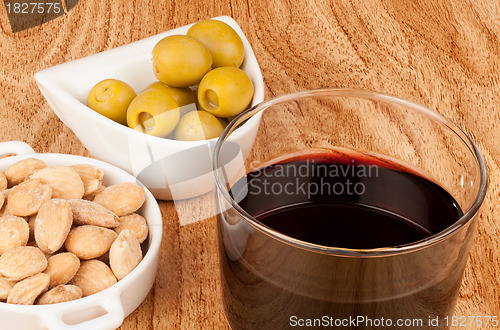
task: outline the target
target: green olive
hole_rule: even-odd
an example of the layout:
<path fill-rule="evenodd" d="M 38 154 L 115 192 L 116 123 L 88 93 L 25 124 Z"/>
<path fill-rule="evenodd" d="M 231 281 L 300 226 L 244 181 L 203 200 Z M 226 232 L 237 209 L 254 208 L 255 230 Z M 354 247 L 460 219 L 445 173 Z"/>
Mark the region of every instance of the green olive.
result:
<path fill-rule="evenodd" d="M 122 81 L 114 79 L 106 79 L 96 84 L 91 90 L 87 99 L 87 106 L 97 112 L 116 122 L 125 125 L 127 124 L 126 117 L 127 113 L 127 109 L 132 100 L 136 97 L 136 93 L 134 91 L 129 85 Z"/>
<path fill-rule="evenodd" d="M 213 67 L 220 67 L 227 66 L 240 67 L 244 59 L 245 54 L 242 40 L 236 32 L 227 24 L 221 21 L 215 20 L 201 20 L 195 24 L 188 30 L 187 35 L 196 39 L 203 43 L 207 47 L 211 54 L 213 59 Z"/>
<path fill-rule="evenodd" d="M 195 141 L 211 139 L 219 136 L 224 129 L 224 126 L 216 117 L 205 111 L 193 111 L 184 115 L 181 119 L 175 131 L 175 139 L 186 141 Z"/>
<path fill-rule="evenodd" d="M 155 75 L 157 79 L 166 84 L 173 87 L 186 87 L 198 84 L 204 75 L 211 69 L 212 63 L 212 57 L 209 51 L 200 41 L 185 35 L 173 35 L 160 40 L 155 46 L 152 53 L 153 57 L 153 66 Z"/>
<path fill-rule="evenodd" d="M 150 135 L 160 137 L 165 137 L 174 130 L 179 121 L 180 115 L 178 105 L 174 98 L 166 92 L 160 89 L 153 88 L 149 88 L 140 93 L 130 104 L 127 111 L 127 125 L 131 128 Z"/>
<path fill-rule="evenodd" d="M 204 76 L 198 87 L 198 100 L 201 107 L 212 114 L 219 117 L 231 117 L 237 115 L 247 108 L 251 101 L 254 93 L 254 87 L 250 79 L 244 71 L 240 69 L 232 67 L 220 67 L 211 71 Z"/>
<path fill-rule="evenodd" d="M 160 89 L 169 94 L 173 97 L 179 106 L 180 114 L 181 117 L 188 112 L 196 110 L 196 99 L 194 91 L 190 88 L 186 87 L 187 88 L 181 88 L 171 87 L 166 85 L 161 82 L 156 82 L 147 86 L 146 89 L 153 88 Z"/>

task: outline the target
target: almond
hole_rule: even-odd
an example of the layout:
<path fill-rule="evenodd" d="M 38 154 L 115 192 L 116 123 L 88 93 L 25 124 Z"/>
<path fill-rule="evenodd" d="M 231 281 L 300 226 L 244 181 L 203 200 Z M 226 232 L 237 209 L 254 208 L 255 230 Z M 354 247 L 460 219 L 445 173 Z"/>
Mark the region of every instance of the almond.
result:
<path fill-rule="evenodd" d="M 111 268 L 117 279 L 120 280 L 130 273 L 140 262 L 142 259 L 142 252 L 140 244 L 136 237 L 128 229 L 124 229 L 115 240 L 111 246 L 109 253 L 109 260 Z"/>
<path fill-rule="evenodd" d="M 103 206 L 99 204 L 94 202 L 81 199 L 73 199 L 69 201 L 73 214 L 74 223 L 77 225 L 95 225 L 108 228 L 112 228 L 118 226 L 120 223 L 118 216 Z"/>
<path fill-rule="evenodd" d="M 50 277 L 46 274 L 42 273 L 27 278 L 17 283 L 13 287 L 10 291 L 7 299 L 7 303 L 27 305 L 32 305 L 37 297 L 41 294 L 47 290 L 49 283 Z"/>
<path fill-rule="evenodd" d="M 67 237 L 65 245 L 67 250 L 82 259 L 90 259 L 99 257 L 106 253 L 117 236 L 117 234 L 112 230 L 97 226 L 89 225 L 84 225 L 82 226 L 78 226 L 72 229 Z"/>
<path fill-rule="evenodd" d="M 22 218 L 11 215 L 8 215 L 0 218 L 0 255 L 11 249 L 22 246 L 26 245 L 29 239 L 29 227 L 26 221 Z"/>
<path fill-rule="evenodd" d="M 37 274 L 43 271 L 47 266 L 47 260 L 41 250 L 35 247 L 26 246 L 22 246 L 10 250 L 4 253 L 0 258 L 0 275 L 9 279 L 16 280 L 20 280 Z"/>
<path fill-rule="evenodd" d="M 123 216 L 135 212 L 142 206 L 145 200 L 145 192 L 143 187 L 133 183 L 121 183 L 106 188 L 95 196 L 94 202 L 100 204 L 119 216 Z"/>
<path fill-rule="evenodd" d="M 110 268 L 104 263 L 100 261 L 95 260 L 82 261 L 80 268 L 77 273 L 71 281 L 70 284 L 76 285 L 81 288 L 83 293 L 83 297 L 88 296 L 101 291 L 111 286 L 117 282 L 117 280 Z"/>
<path fill-rule="evenodd" d="M 68 166 L 54 166 L 50 167 L 44 168 L 35 172 L 31 177 L 41 179 L 51 186 L 53 190 L 52 198 L 71 199 L 75 199 L 82 198 L 84 194 L 84 184 L 77 172 L 72 168 Z"/>
<path fill-rule="evenodd" d="M 17 185 L 30 177 L 32 174 L 41 169 L 48 166 L 42 161 L 38 159 L 34 158 L 28 158 L 23 160 L 22 160 L 13 164 L 6 169 L 4 173 L 6 177 L 8 182 L 8 186 L 11 187 Z"/>
<path fill-rule="evenodd" d="M 4 301 L 7 299 L 8 295 L 15 283 L 4 278 L 0 277 L 0 301 Z"/>
<path fill-rule="evenodd" d="M 44 304 L 49 304 L 60 303 L 78 299 L 82 297 L 82 289 L 75 285 L 58 285 L 45 293 L 37 300 L 37 304 L 43 305 Z"/>
<path fill-rule="evenodd" d="M 40 179 L 28 179 L 13 188 L 10 192 L 8 198 L 8 210 L 11 214 L 19 216 L 28 216 L 37 213 L 42 204 L 50 199 L 52 195 L 52 188 Z"/>
<path fill-rule="evenodd" d="M 64 252 L 51 256 L 48 260 L 47 268 L 43 271 L 50 276 L 50 281 L 49 288 L 55 287 L 55 286 L 63 284 L 67 284 L 74 276 L 78 270 L 80 266 L 80 262 L 79 258 L 72 253 L 68 252 Z"/>
<path fill-rule="evenodd" d="M 103 172 L 99 169 L 93 166 L 85 164 L 80 164 L 71 166 L 79 175 L 83 182 L 84 186 L 84 196 L 94 193 L 100 186 L 103 178 Z"/>
<path fill-rule="evenodd" d="M 53 199 L 43 204 L 38 213 L 35 222 L 35 231 L 34 233 L 35 239 L 39 247 L 43 252 L 51 254 L 60 249 L 63 245 L 70 231 L 73 221 L 72 211 L 68 202 L 63 199 Z"/>
<path fill-rule="evenodd" d="M 144 242 L 148 235 L 148 227 L 147 222 L 143 216 L 133 213 L 128 215 L 120 217 L 120 224 L 113 230 L 119 235 L 122 230 L 127 229 L 131 231 L 141 244 Z"/>

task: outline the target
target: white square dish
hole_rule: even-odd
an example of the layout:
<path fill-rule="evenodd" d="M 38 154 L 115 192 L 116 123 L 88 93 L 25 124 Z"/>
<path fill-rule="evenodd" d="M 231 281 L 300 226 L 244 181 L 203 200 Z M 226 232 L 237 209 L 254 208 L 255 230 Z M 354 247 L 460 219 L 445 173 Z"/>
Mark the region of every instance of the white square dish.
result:
<path fill-rule="evenodd" d="M 80 59 L 43 70 L 35 74 L 35 79 L 42 93 L 55 113 L 76 135 L 94 157 L 119 167 L 137 177 L 148 187 L 156 198 L 180 200 L 197 196 L 210 191 L 213 187 L 209 141 L 180 141 L 150 136 L 121 125 L 97 113 L 85 105 L 88 93 L 95 84 L 104 79 L 113 78 L 126 81 L 137 93 L 156 80 L 153 71 L 151 52 L 156 43 L 166 36 L 185 33 L 195 23 L 164 32 L 151 37 Z M 251 107 L 264 100 L 264 87 L 261 71 L 254 53 L 242 30 L 232 18 L 227 16 L 221 16 L 212 19 L 223 21 L 232 27 L 242 39 L 245 51 L 245 58 L 241 67 L 251 79 L 255 89 Z M 259 116 L 238 128 L 245 140 L 256 138 Z M 176 181 L 174 190 L 172 185 L 171 181 Z"/>

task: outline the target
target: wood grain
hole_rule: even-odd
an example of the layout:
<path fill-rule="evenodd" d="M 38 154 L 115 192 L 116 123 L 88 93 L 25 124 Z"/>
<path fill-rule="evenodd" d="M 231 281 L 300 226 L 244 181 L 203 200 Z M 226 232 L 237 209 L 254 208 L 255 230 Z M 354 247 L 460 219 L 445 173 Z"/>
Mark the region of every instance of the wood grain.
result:
<path fill-rule="evenodd" d="M 331 1 L 284 1 L 232 0 L 154 1 L 81 1 L 67 14 L 40 26 L 12 34 L 4 8 L 0 9 L 0 141 L 21 140 L 30 144 L 38 152 L 53 152 L 89 155 L 77 138 L 53 113 L 36 87 L 32 74 L 42 69 L 109 49 L 205 18 L 229 14 L 238 22 L 253 47 L 261 67 L 266 88 L 266 98 L 288 92 L 310 88 L 327 87 L 350 87 L 365 88 L 393 94 L 419 102 L 436 110 L 464 128 L 475 140 L 487 163 L 490 176 L 490 184 L 475 238 L 456 310 L 458 316 L 495 315 L 500 317 L 500 233 L 498 199 L 500 195 L 500 136 L 500 3 L 492 0 L 447 0 Z M 164 224 L 164 236 L 157 279 L 154 288 L 141 306 L 123 322 L 122 329 L 212 329 L 227 328 L 222 312 L 220 296 L 215 219 L 211 218 L 191 225 L 180 227 L 174 205 L 168 202 L 160 202 Z"/>

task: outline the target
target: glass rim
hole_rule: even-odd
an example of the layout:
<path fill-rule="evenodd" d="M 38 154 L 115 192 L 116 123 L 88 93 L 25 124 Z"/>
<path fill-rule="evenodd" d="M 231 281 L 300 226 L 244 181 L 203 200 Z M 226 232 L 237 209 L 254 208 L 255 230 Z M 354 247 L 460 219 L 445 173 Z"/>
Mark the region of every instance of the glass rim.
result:
<path fill-rule="evenodd" d="M 324 88 L 320 89 L 304 90 L 273 97 L 254 106 L 243 112 L 231 121 L 217 140 L 213 153 L 213 159 L 212 163 L 217 193 L 221 194 L 242 219 L 256 229 L 284 243 L 315 252 L 340 256 L 354 256 L 375 257 L 407 253 L 421 249 L 439 242 L 454 234 L 471 220 L 479 210 L 482 205 L 486 195 L 488 180 L 486 164 L 478 148 L 469 136 L 463 130 L 448 119 L 432 109 L 415 102 L 388 94 L 369 90 L 345 88 Z M 325 246 L 308 242 L 288 236 L 265 225 L 242 209 L 239 205 L 230 195 L 219 174 L 219 154 L 223 143 L 232 132 L 242 123 L 273 105 L 303 98 L 321 95 L 326 95 L 340 97 L 353 97 L 401 105 L 411 110 L 418 112 L 447 127 L 469 148 L 479 167 L 480 183 L 474 202 L 464 214 L 455 222 L 442 231 L 418 241 L 398 246 L 367 249 L 357 249 Z"/>

